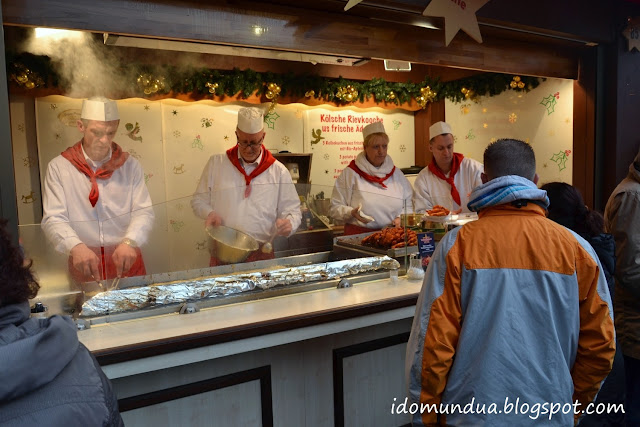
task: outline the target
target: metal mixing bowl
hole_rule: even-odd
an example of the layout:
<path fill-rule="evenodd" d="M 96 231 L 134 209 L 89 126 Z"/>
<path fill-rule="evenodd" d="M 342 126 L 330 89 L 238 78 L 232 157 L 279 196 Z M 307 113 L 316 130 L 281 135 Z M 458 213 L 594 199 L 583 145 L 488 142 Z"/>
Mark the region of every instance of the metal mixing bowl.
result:
<path fill-rule="evenodd" d="M 206 231 L 213 241 L 215 245 L 216 252 L 215 256 L 221 261 L 227 263 L 237 263 L 242 262 L 248 257 L 251 252 L 258 250 L 259 246 L 258 242 L 250 236 L 235 229 L 224 226 L 211 226 L 206 228 Z"/>

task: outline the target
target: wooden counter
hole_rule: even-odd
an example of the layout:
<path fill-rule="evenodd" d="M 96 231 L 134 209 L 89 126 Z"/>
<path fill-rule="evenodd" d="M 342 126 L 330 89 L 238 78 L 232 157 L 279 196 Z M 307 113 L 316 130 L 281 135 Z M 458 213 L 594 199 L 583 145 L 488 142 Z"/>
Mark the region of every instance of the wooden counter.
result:
<path fill-rule="evenodd" d="M 213 416 L 217 425 L 305 425 L 309 426 L 356 425 L 402 425 L 408 421 L 401 416 L 389 415 L 393 398 L 404 400 L 404 353 L 421 283 L 401 278 L 395 286 L 387 279 L 359 283 L 350 288 L 340 289 L 331 288 L 204 309 L 197 313 L 183 315 L 173 314 L 97 325 L 79 333 L 80 340 L 95 354 L 118 394 L 125 423 L 133 425 L 174 425 L 184 423 L 186 415 L 189 425 L 209 425 Z M 361 390 L 367 390 L 367 399 L 362 399 Z"/>

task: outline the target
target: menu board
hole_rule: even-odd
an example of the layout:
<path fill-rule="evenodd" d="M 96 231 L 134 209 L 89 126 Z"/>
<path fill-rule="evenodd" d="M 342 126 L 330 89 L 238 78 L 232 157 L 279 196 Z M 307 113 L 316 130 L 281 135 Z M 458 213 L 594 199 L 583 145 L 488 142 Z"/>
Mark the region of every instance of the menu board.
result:
<path fill-rule="evenodd" d="M 392 158 L 396 167 L 400 168 L 412 166 L 415 162 L 414 123 L 413 113 L 399 110 L 366 109 L 343 109 L 311 108 L 304 111 L 304 138 L 303 142 L 304 152 L 313 154 L 313 167 L 311 173 L 311 180 L 313 184 L 332 187 L 336 179 L 344 168 L 363 150 L 363 143 L 362 130 L 365 125 L 381 121 L 389 138 L 388 153 Z"/>

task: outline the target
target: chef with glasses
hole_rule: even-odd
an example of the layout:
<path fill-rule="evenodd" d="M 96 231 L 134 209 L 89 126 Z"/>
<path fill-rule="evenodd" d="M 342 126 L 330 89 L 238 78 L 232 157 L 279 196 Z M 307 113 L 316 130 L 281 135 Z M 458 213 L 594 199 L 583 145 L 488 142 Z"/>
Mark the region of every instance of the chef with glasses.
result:
<path fill-rule="evenodd" d="M 236 132 L 237 144 L 224 153 L 211 156 L 204 169 L 191 203 L 194 214 L 204 220 L 205 227 L 222 225 L 236 229 L 249 235 L 258 241 L 261 247 L 274 234 L 288 236 L 294 233 L 301 221 L 300 201 L 288 169 L 271 154 L 263 145 L 265 137 L 263 111 L 254 107 L 239 109 Z M 248 256 L 245 262 L 249 262 L 273 258 L 273 252 L 263 252 L 260 248 Z M 224 264 L 212 254 L 210 265 L 214 266 Z"/>

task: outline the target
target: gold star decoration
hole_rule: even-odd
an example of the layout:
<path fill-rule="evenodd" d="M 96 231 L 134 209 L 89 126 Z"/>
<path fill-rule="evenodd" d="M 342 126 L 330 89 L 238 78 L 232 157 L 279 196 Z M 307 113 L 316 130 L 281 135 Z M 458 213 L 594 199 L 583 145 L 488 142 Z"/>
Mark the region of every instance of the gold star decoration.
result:
<path fill-rule="evenodd" d="M 459 30 L 462 30 L 479 43 L 482 43 L 482 39 L 477 21 L 476 12 L 490 0 L 431 0 L 427 7 L 423 12 L 423 15 L 430 16 L 443 17 L 445 21 L 445 44 L 447 47 Z"/>
<path fill-rule="evenodd" d="M 640 52 L 640 18 L 629 18 L 627 27 L 625 29 L 622 34 L 628 41 L 628 52 L 635 48 Z"/>
<path fill-rule="evenodd" d="M 349 0 L 347 4 L 345 6 L 344 10 L 346 11 L 355 6 L 363 1 L 364 0 Z"/>

